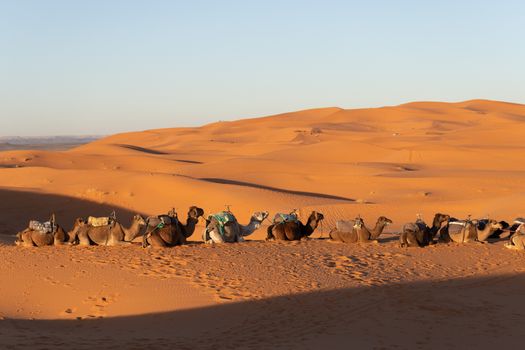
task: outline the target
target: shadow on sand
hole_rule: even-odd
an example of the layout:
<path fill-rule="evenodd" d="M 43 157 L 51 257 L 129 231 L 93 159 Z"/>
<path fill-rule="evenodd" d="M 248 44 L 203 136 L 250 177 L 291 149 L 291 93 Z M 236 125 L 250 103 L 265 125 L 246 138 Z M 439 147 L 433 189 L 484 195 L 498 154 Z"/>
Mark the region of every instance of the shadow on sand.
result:
<path fill-rule="evenodd" d="M 376 286 L 314 292 L 243 302 L 223 304 L 211 307 L 154 314 L 98 319 L 66 320 L 20 320 L 6 319 L 0 321 L 0 344 L 3 348 L 112 349 L 151 349 L 156 348 L 191 349 L 351 349 L 413 349 L 468 349 L 521 348 L 525 339 L 525 308 L 522 301 L 525 294 L 525 274 L 515 274 L 476 278 Z M 155 299 L 153 290 L 146 298 Z"/>
<path fill-rule="evenodd" d="M 13 235 L 27 227 L 29 220 L 33 219 L 40 220 L 46 220 L 50 217 L 52 213 L 55 213 L 58 223 L 68 231 L 73 224 L 75 218 L 79 217 L 94 216 L 106 216 L 115 210 L 118 220 L 127 226 L 136 212 L 132 212 L 128 209 L 108 204 L 94 202 L 66 196 L 23 191 L 17 191 L 10 189 L 0 189 L 0 235 Z M 6 237 L 3 237 L 2 241 L 6 241 Z"/>

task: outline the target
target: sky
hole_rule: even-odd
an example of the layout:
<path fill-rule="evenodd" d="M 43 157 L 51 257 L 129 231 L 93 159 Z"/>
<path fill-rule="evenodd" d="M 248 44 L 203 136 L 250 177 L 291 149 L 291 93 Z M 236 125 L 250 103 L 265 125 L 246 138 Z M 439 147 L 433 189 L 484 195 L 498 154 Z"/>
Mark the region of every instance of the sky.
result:
<path fill-rule="evenodd" d="M 349 108 L 395 105 L 412 101 L 458 101 L 479 98 L 525 103 L 525 1 L 519 0 L 340 0 L 252 0 L 171 0 L 0 0 L 0 136 L 18 136 L 108 134 L 125 131 L 170 127 L 199 125 L 215 121 L 261 116 L 303 109 L 334 106 Z"/>

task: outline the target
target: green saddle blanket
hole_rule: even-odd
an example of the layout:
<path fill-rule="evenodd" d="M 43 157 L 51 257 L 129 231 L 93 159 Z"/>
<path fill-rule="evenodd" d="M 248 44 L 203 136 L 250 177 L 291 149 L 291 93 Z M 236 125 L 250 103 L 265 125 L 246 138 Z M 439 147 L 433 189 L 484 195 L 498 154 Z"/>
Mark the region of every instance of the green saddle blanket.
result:
<path fill-rule="evenodd" d="M 233 213 L 225 211 L 221 211 L 223 212 L 216 213 L 208 216 L 208 221 L 212 221 L 216 222 L 220 235 L 224 237 L 224 229 L 225 225 L 229 223 L 233 223 L 237 222 L 237 220 Z"/>
<path fill-rule="evenodd" d="M 291 222 L 298 222 L 298 219 L 297 214 L 293 213 L 289 214 L 282 213 L 278 213 L 274 216 L 273 223 L 275 224 Z"/>

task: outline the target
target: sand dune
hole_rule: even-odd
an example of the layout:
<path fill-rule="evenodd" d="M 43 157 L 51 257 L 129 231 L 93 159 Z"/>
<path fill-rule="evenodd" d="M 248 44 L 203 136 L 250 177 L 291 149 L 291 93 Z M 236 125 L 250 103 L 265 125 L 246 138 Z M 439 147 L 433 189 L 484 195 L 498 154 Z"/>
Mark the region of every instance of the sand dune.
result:
<path fill-rule="evenodd" d="M 525 214 L 524 145 L 525 105 L 483 100 L 456 103 L 422 102 L 372 109 L 323 108 L 228 122 L 217 122 L 199 127 L 162 129 L 113 135 L 67 151 L 24 150 L 0 152 L 0 255 L 5 263 L 0 268 L 2 302 L 0 309 L 0 345 L 21 347 L 48 346 L 81 348 L 126 346 L 131 348 L 176 345 L 180 347 L 283 348 L 318 348 L 319 344 L 352 345 L 371 348 L 412 347 L 453 348 L 457 341 L 490 349 L 496 344 L 513 345 L 520 339 L 518 323 L 524 312 L 514 306 L 523 291 L 523 254 L 503 249 L 502 243 L 464 246 L 448 245 L 412 250 L 398 248 L 395 233 L 420 212 L 429 221 L 436 211 L 460 217 L 490 217 L 509 221 Z M 380 214 L 394 220 L 380 244 L 353 247 L 321 240 L 289 244 L 260 242 L 266 237 L 266 222 L 245 244 L 211 247 L 199 244 L 202 221 L 186 247 L 158 251 L 139 248 L 72 247 L 24 249 L 12 246 L 13 235 L 32 218 L 44 219 L 54 212 L 62 226 L 69 228 L 77 216 L 104 215 L 114 210 L 125 224 L 134 214 L 149 215 L 163 213 L 174 207 L 183 219 L 190 205 L 199 205 L 209 214 L 230 206 L 243 224 L 255 210 L 290 211 L 295 207 L 303 220 L 315 209 L 327 217 L 313 238 L 325 238 L 337 219 L 360 216 L 371 226 Z M 75 339 L 72 332 L 98 333 L 91 341 Z M 489 336 L 494 328 L 504 329 L 498 338 Z M 477 328 L 461 328 L 474 320 L 480 323 Z M 227 321 L 216 327 L 216 319 Z"/>

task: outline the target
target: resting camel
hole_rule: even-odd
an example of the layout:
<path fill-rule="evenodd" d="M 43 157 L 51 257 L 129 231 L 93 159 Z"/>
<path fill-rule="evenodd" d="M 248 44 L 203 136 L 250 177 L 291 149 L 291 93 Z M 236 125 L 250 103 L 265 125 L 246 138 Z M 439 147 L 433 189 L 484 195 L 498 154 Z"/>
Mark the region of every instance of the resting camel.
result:
<path fill-rule="evenodd" d="M 313 210 L 308 219 L 306 224 L 303 224 L 300 220 L 294 221 L 286 221 L 275 223 L 268 227 L 267 232 L 267 236 L 266 240 L 290 240 L 288 241 L 306 239 L 314 232 L 318 225 L 324 218 L 323 214 Z"/>
<path fill-rule="evenodd" d="M 154 247 L 170 247 L 185 244 L 187 239 L 193 234 L 197 223 L 200 217 L 204 215 L 204 210 L 195 206 L 190 206 L 187 216 L 186 225 L 182 224 L 174 212 L 167 215 L 162 215 L 153 221 L 149 220 L 148 231 L 143 238 L 143 247 L 153 246 Z M 152 222 L 158 222 L 157 226 L 153 226 Z M 163 224 L 159 225 L 162 220 Z"/>
<path fill-rule="evenodd" d="M 519 218 L 515 221 L 515 225 L 517 222 L 518 226 L 517 228 L 516 226 L 515 233 L 510 237 L 510 241 L 504 245 L 507 248 L 517 250 L 525 250 L 525 220 L 521 218 Z"/>
<path fill-rule="evenodd" d="M 81 225 L 76 232 L 76 236 L 79 242 L 79 245 L 88 246 L 92 244 L 97 245 L 115 246 L 118 245 L 130 244 L 132 240 L 138 236 L 143 228 L 146 224 L 144 220 L 140 215 L 136 214 L 133 218 L 130 227 L 126 228 L 118 222 L 114 222 L 108 225 L 95 227 L 85 223 Z"/>
<path fill-rule="evenodd" d="M 477 241 L 483 242 L 489 240 L 487 239 L 493 237 L 496 232 L 503 232 L 503 230 L 509 227 L 507 223 L 505 228 L 505 222 L 499 221 L 501 222 L 491 219 L 483 219 L 478 221 L 476 226 L 477 236 Z"/>
<path fill-rule="evenodd" d="M 447 230 L 443 237 L 442 241 L 447 242 L 451 242 L 461 243 L 472 242 L 477 240 L 477 222 L 473 221 L 468 218 L 467 220 L 463 220 L 451 219 Z"/>
<path fill-rule="evenodd" d="M 263 221 L 268 217 L 269 213 L 265 211 L 266 212 L 254 212 L 250 218 L 250 222 L 246 225 L 241 225 L 232 214 L 234 220 L 222 224 L 216 216 L 211 216 L 207 221 L 206 228 L 203 234 L 203 241 L 206 243 L 231 243 L 244 241 L 244 237 L 248 236 L 260 227 Z"/>
<path fill-rule="evenodd" d="M 27 227 L 24 231 L 17 233 L 15 243 L 16 245 L 25 246 L 34 246 L 39 247 L 51 245 L 58 245 L 71 244 L 74 242 L 77 231 L 84 222 L 83 219 L 76 219 L 72 228 L 71 231 L 67 232 L 60 226 L 56 224 L 56 228 L 55 232 L 44 233 Z"/>
<path fill-rule="evenodd" d="M 330 239 L 347 243 L 364 242 L 371 242 L 377 240 L 386 226 L 392 223 L 392 221 L 384 216 L 381 216 L 377 219 L 375 227 L 371 230 L 368 229 L 361 218 L 357 218 L 354 220 L 340 220 L 336 222 L 336 229 L 330 232 Z"/>
<path fill-rule="evenodd" d="M 428 227 L 424 221 L 420 218 L 417 219 L 415 223 L 409 223 L 404 225 L 403 230 L 400 236 L 400 247 L 422 247 L 430 244 L 434 244 L 434 238 L 439 231 L 441 237 L 447 234 L 446 230 L 450 216 L 445 214 L 437 213 L 434 217 L 432 227 Z"/>
<path fill-rule="evenodd" d="M 451 219 L 446 233 L 442 236 L 442 241 L 448 242 L 452 241 L 457 243 L 478 242 L 487 241 L 495 232 L 503 230 L 504 226 L 502 223 L 492 219 L 472 220 L 468 219 L 464 220 Z"/>

